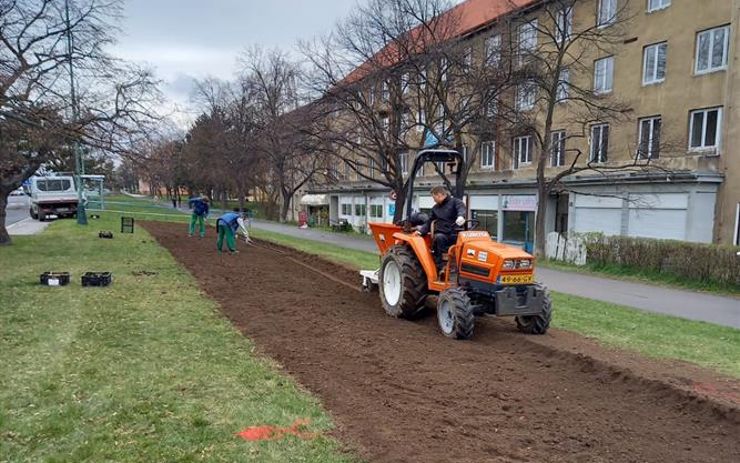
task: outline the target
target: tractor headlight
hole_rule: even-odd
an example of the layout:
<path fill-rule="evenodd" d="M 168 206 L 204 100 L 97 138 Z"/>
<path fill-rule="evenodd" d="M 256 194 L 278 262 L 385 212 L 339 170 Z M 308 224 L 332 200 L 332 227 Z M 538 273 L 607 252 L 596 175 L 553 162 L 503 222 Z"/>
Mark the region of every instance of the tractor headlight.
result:
<path fill-rule="evenodd" d="M 503 263 L 503 270 L 513 270 L 515 267 L 515 261 L 511 259 L 505 259 Z"/>
<path fill-rule="evenodd" d="M 528 259 L 521 259 L 523 260 L 519 260 L 518 267 L 521 269 L 530 269 L 532 265 L 532 261 Z"/>

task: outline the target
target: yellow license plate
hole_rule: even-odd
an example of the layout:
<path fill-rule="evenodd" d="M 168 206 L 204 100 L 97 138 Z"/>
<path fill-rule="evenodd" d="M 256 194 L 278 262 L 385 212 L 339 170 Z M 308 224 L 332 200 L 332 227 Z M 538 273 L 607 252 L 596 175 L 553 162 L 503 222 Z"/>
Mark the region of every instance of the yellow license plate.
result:
<path fill-rule="evenodd" d="M 529 284 L 533 283 L 533 275 L 505 275 L 501 277 L 501 284 Z"/>

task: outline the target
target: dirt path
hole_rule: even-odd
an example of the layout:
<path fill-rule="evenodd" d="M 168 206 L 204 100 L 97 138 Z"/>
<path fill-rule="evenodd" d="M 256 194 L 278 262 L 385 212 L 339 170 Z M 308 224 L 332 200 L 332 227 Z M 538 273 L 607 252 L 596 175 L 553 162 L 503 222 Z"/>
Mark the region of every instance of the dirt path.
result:
<path fill-rule="evenodd" d="M 211 240 L 186 239 L 181 225 L 150 223 L 145 227 L 191 271 L 237 327 L 254 340 L 263 352 L 280 362 L 289 373 L 321 398 L 339 426 L 339 437 L 374 462 L 740 462 L 740 414 L 737 408 L 710 403 L 653 379 L 665 374 L 641 365 L 639 376 L 600 360 L 573 353 L 578 348 L 576 337 L 567 338 L 568 350 L 553 347 L 549 335 L 540 343 L 517 333 L 510 321 L 485 319 L 477 325 L 474 342 L 452 342 L 438 334 L 432 316 L 417 322 L 398 321 L 384 315 L 376 294 L 366 295 L 316 274 L 267 249 L 250 248 L 235 256 L 217 256 Z M 315 267 L 338 276 L 354 278 L 353 274 L 314 258 L 307 258 Z"/>

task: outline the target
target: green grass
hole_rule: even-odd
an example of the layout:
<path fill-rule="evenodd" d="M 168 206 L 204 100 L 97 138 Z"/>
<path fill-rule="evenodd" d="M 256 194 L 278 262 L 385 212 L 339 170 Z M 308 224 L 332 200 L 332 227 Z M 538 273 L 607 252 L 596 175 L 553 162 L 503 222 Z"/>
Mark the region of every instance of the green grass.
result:
<path fill-rule="evenodd" d="M 193 278 L 140 227 L 133 236 L 116 233 L 114 240 L 99 240 L 96 233 L 101 229 L 117 230 L 117 216 L 103 214 L 103 218 L 82 229 L 71 220 L 54 222 L 41 236 L 15 237 L 13 246 L 0 247 L 0 353 L 0 461 L 17 462 L 176 462 L 217 461 L 333 462 L 352 461 L 326 433 L 333 425 L 316 400 L 279 372 L 273 363 L 254 355 L 254 346 L 219 315 L 216 304 L 203 295 Z M 290 438 L 274 442 L 248 443 L 234 435 L 248 426 L 263 424 L 289 425 L 301 416 L 312 419 L 309 429 L 322 435 L 313 441 Z M 109 288 L 81 288 L 80 275 L 85 271 L 113 271 L 114 282 Z M 37 285 L 39 273 L 47 271 L 71 271 L 74 283 L 67 287 L 49 288 Z"/>
<path fill-rule="evenodd" d="M 379 266 L 379 255 L 363 251 L 349 249 L 330 244 L 307 240 L 278 233 L 252 228 L 249 233 L 256 238 L 272 242 L 297 249 L 306 253 L 318 255 L 330 261 L 354 268 L 363 269 L 377 269 Z"/>
<path fill-rule="evenodd" d="M 646 282 L 671 287 L 688 289 L 724 295 L 735 296 L 740 296 L 740 287 L 733 285 L 725 285 L 710 281 L 700 281 L 669 274 L 657 272 L 645 269 L 631 268 L 616 265 L 602 266 L 587 265 L 579 266 L 557 261 L 550 260 L 546 261 L 540 261 L 540 265 L 554 269 L 580 273 L 588 273 L 602 275 L 629 281 Z"/>
<path fill-rule="evenodd" d="M 740 330 L 711 324 L 645 312 L 609 303 L 558 293 L 553 293 L 555 311 L 552 326 L 592 337 L 609 346 L 633 350 L 650 357 L 683 360 L 740 378 Z M 333 245 L 315 242 L 283 235 L 253 230 L 256 237 L 299 249 L 357 269 L 374 269 L 378 267 L 378 256 L 372 253 L 350 250 Z"/>

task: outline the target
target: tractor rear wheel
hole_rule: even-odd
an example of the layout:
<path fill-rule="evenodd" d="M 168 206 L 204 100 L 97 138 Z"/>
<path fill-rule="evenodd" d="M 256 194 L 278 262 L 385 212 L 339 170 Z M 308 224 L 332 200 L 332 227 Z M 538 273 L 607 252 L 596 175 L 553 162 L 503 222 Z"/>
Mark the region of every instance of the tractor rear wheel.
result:
<path fill-rule="evenodd" d="M 541 314 L 526 316 L 516 316 L 517 329 L 525 334 L 542 335 L 547 332 L 552 316 L 552 303 L 549 291 L 543 285 L 537 285 L 537 289 L 544 292 Z"/>
<path fill-rule="evenodd" d="M 439 296 L 437 306 L 437 315 L 439 328 L 445 336 L 455 339 L 470 339 L 473 333 L 475 318 L 475 306 L 471 301 L 466 292 L 460 288 L 451 288 L 442 292 Z"/>
<path fill-rule="evenodd" d="M 403 245 L 398 245 L 391 248 L 383 258 L 379 275 L 379 291 L 384 310 L 388 315 L 398 318 L 411 318 L 423 308 L 427 293 L 427 278 L 419 261 L 411 249 Z"/>

